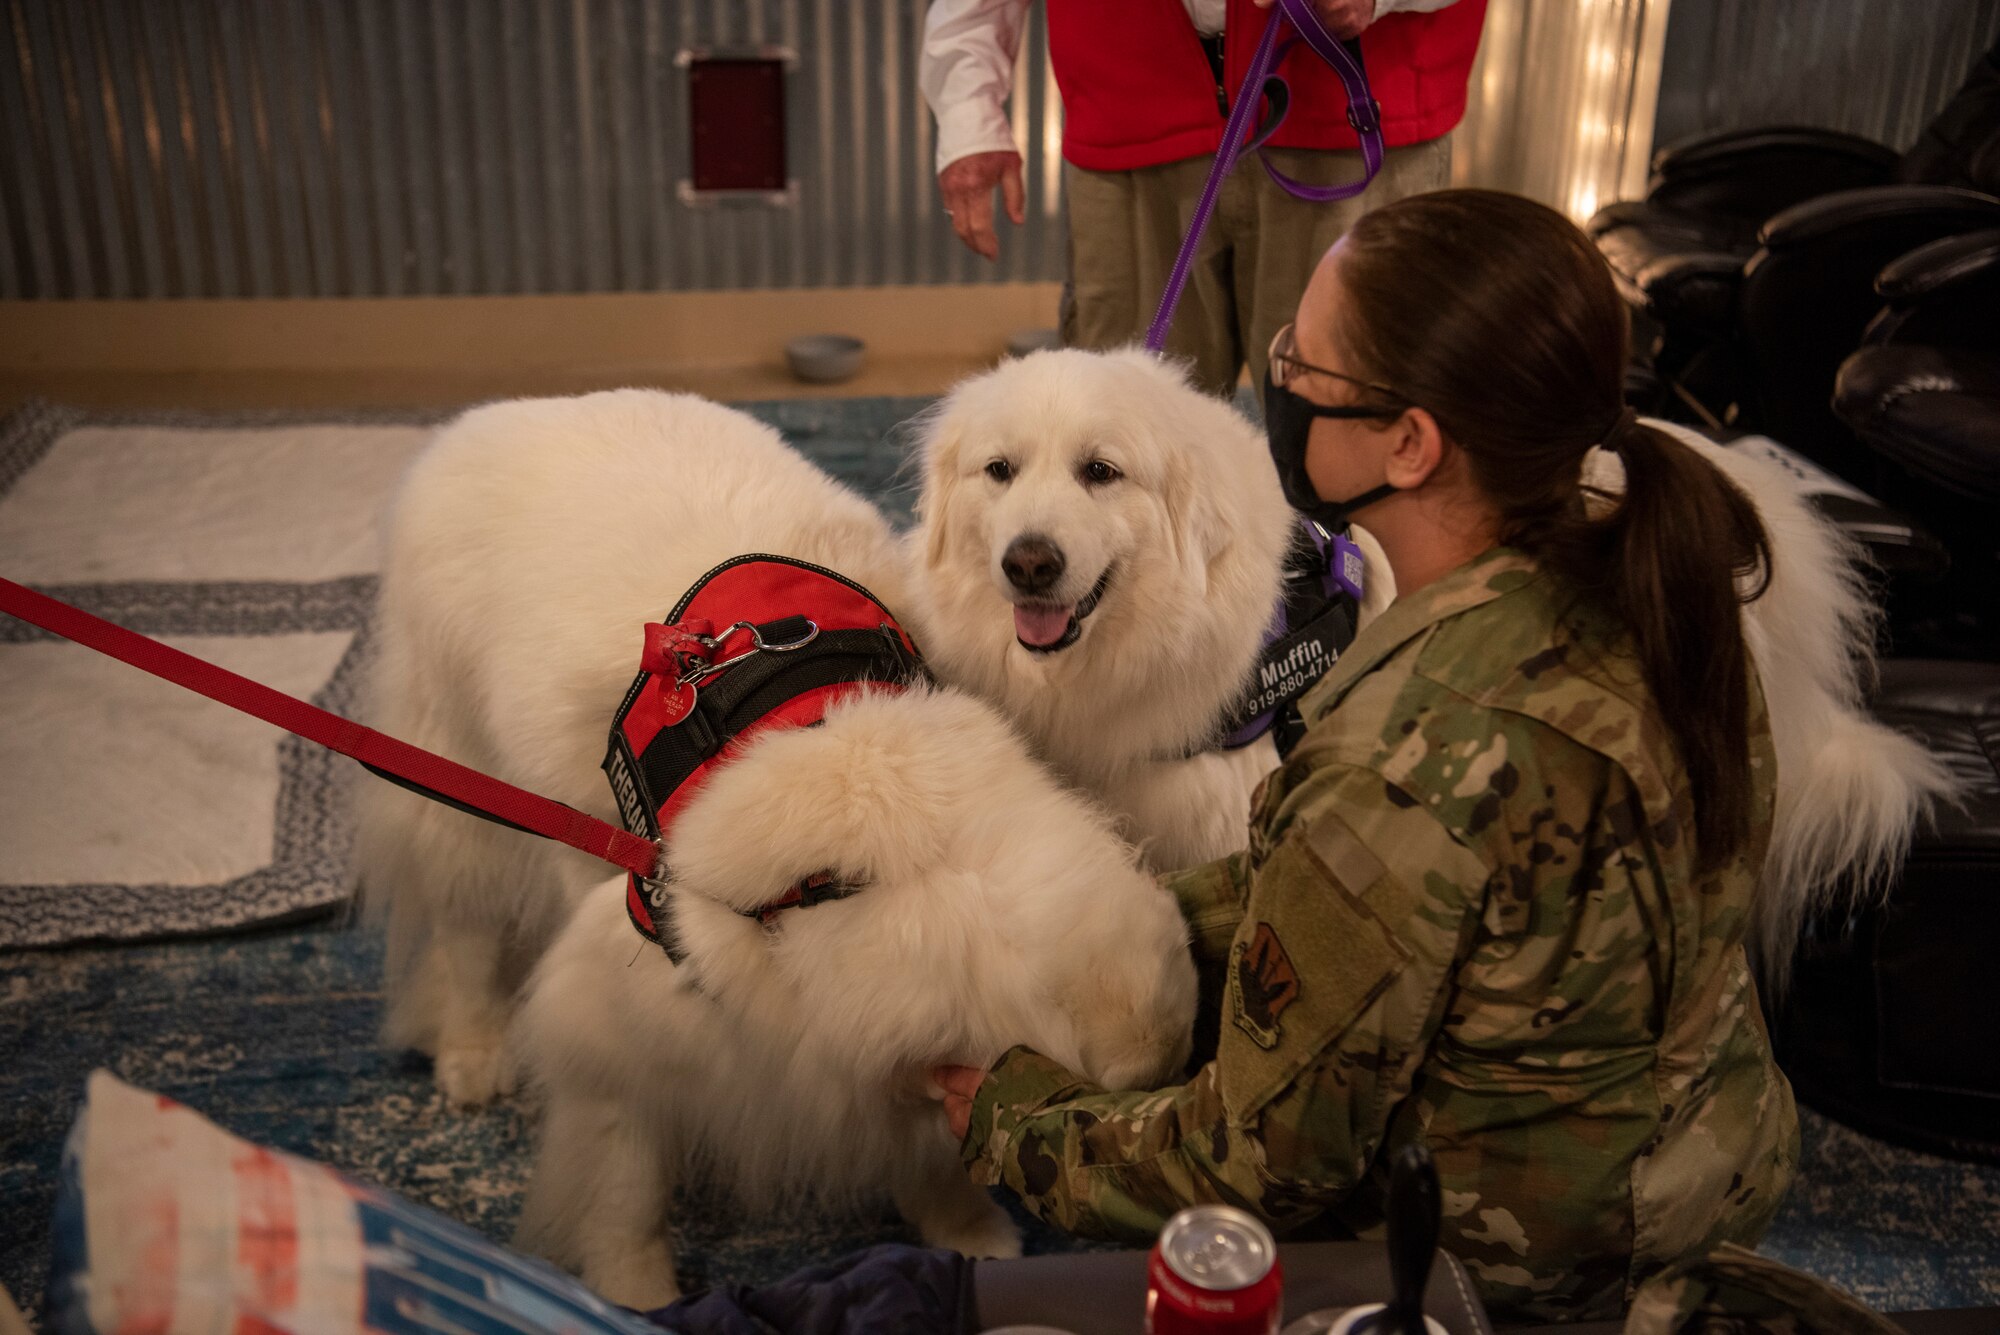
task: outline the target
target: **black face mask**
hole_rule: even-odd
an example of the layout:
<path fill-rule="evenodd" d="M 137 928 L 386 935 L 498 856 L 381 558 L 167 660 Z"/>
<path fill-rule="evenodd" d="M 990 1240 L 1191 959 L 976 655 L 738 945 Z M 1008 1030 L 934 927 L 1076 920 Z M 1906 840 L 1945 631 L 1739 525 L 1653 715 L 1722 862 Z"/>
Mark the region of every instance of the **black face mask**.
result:
<path fill-rule="evenodd" d="M 1264 404 L 1268 446 L 1288 502 L 1294 508 L 1334 533 L 1345 527 L 1353 513 L 1393 494 L 1397 489 L 1387 482 L 1358 496 L 1337 502 L 1320 499 L 1308 473 L 1306 460 L 1310 431 L 1316 417 L 1387 420 L 1400 416 L 1402 411 L 1358 406 L 1330 407 L 1316 404 L 1274 383 L 1267 369 Z"/>

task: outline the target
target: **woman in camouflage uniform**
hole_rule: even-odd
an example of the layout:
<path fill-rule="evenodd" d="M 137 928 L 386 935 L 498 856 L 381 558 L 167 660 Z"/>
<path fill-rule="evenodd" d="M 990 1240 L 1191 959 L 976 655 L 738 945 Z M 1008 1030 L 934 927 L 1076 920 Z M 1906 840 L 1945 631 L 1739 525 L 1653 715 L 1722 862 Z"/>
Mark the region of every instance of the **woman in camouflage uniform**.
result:
<path fill-rule="evenodd" d="M 1540 204 L 1484 191 L 1445 191 L 1395 202 L 1365 217 L 1320 264 L 1292 327 L 1274 345 L 1266 399 L 1272 450 L 1294 504 L 1326 521 L 1361 516 L 1385 548 L 1400 596 L 1302 702 L 1311 731 L 1256 797 L 1246 851 L 1166 879 L 1181 902 L 1215 1003 L 1197 1045 L 1211 1054 L 1179 1088 L 1103 1092 L 1036 1053 L 1016 1048 L 989 1070 L 938 1073 L 975 1176 L 1011 1187 L 1040 1216 L 1077 1233 L 1144 1241 L 1179 1207 L 1215 1200 L 1251 1209 L 1282 1231 L 1308 1223 L 1360 1231 L 1378 1222 L 1387 1161 L 1404 1142 L 1428 1144 L 1444 1186 L 1444 1245 L 1466 1263 L 1496 1314 L 1554 1319 L 1614 1315 L 1650 1272 L 1728 1241 L 1755 1243 L 1781 1200 L 1796 1163 L 1797 1123 L 1789 1087 L 1773 1064 L 1741 938 L 1770 832 L 1775 760 L 1741 632 L 1739 591 L 1769 560 L 1755 510 L 1712 466 L 1621 407 L 1627 321 L 1602 259 L 1569 222 Z M 1618 454 L 1629 483 L 1622 503 L 1587 493 L 1580 470 L 1593 444 Z"/>

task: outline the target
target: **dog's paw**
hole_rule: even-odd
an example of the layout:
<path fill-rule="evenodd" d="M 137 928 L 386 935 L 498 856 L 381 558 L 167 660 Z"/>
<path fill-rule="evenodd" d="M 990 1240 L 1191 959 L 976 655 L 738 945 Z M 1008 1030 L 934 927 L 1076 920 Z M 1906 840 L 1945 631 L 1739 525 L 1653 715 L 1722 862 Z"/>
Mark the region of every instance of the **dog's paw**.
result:
<path fill-rule="evenodd" d="M 459 1043 L 441 1047 L 435 1061 L 435 1079 L 440 1090 L 451 1105 L 468 1108 L 483 1106 L 495 1098 L 513 1093 L 515 1082 L 511 1063 L 502 1043 L 496 1040 L 488 1042 Z"/>
<path fill-rule="evenodd" d="M 680 1298 L 671 1249 L 665 1241 L 656 1239 L 613 1253 L 597 1256 L 585 1265 L 582 1277 L 587 1285 L 603 1298 L 630 1308 L 644 1311 L 668 1305 Z"/>

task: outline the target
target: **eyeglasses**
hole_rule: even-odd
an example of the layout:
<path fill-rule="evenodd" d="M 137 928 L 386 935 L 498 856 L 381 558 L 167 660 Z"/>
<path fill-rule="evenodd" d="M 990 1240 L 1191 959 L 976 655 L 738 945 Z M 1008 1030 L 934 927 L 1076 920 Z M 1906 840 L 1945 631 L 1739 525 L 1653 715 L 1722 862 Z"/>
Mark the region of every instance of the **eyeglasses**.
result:
<path fill-rule="evenodd" d="M 1280 389 L 1288 389 L 1293 381 L 1308 373 L 1326 376 L 1407 403 L 1405 398 L 1390 387 L 1304 362 L 1295 355 L 1294 324 L 1288 323 L 1276 333 L 1268 351 L 1271 383 Z M 1400 416 L 1404 408 L 1353 406 L 1331 407 L 1313 405 L 1316 416 L 1389 419 Z"/>

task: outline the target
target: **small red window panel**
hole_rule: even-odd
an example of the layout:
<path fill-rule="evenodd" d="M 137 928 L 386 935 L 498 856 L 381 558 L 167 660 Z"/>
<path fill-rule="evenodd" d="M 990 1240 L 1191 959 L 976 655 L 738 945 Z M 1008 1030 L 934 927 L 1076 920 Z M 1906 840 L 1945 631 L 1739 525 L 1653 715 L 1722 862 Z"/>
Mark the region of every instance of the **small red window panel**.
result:
<path fill-rule="evenodd" d="M 787 188 L 785 121 L 784 63 L 777 59 L 695 58 L 689 64 L 692 187 L 699 192 L 739 191 L 782 192 Z"/>

